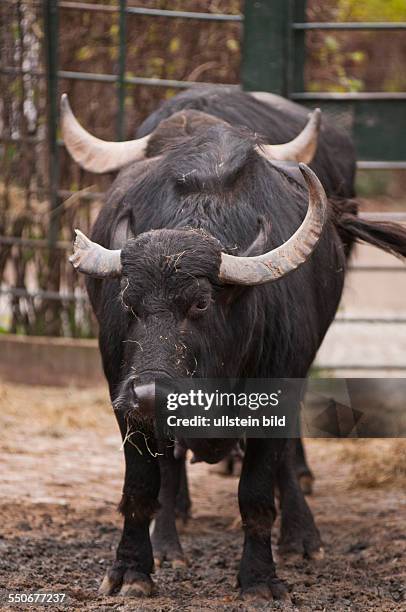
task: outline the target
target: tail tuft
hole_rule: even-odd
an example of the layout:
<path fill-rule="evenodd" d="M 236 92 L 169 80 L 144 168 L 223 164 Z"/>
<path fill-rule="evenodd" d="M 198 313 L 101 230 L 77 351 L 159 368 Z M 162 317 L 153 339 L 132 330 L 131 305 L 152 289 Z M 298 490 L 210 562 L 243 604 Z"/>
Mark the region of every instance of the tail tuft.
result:
<path fill-rule="evenodd" d="M 336 224 L 341 237 L 344 243 L 350 248 L 353 242 L 363 242 L 374 246 L 400 258 L 406 258 L 406 227 L 400 223 L 381 221 L 375 221 L 364 218 L 360 218 L 357 214 L 357 203 L 353 200 L 344 201 L 333 203 Z"/>

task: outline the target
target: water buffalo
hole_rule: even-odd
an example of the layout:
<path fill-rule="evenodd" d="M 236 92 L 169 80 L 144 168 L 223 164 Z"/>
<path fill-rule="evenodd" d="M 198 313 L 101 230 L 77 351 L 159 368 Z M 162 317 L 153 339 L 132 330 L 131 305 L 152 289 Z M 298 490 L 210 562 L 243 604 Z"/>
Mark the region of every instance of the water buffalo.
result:
<path fill-rule="evenodd" d="M 124 443 L 126 470 L 120 509 L 124 517 L 124 526 L 115 561 L 102 582 L 101 593 L 139 596 L 153 593 L 152 566 L 166 558 L 176 567 L 185 563 L 176 529 L 174 507 L 182 466 L 171 445 L 154 437 L 152 382 L 157 378 L 196 377 L 304 378 L 335 315 L 342 292 L 348 251 L 356 237 L 405 254 L 405 233 L 392 227 L 360 221 L 349 198 L 353 195 L 354 156 L 350 141 L 325 122 L 312 165 L 332 199 L 328 200 L 318 177 L 303 163 L 313 160 L 320 117 L 315 111 L 307 123 L 307 111 L 279 98 L 273 106 L 259 94 L 251 95 L 230 87 L 188 91 L 168 102 L 146 120 L 133 141 L 109 144 L 90 135 L 76 122 L 65 96 L 62 102 L 61 120 L 65 144 L 76 161 L 91 172 L 120 171 L 93 228 L 92 241 L 78 231 L 71 263 L 87 277 L 88 294 L 100 326 L 99 340 L 104 370 Z M 279 486 L 281 506 L 281 552 L 299 552 L 310 558 L 322 556 L 320 536 L 297 480 L 294 440 L 247 439 L 238 496 L 244 532 L 244 546 L 237 579 L 244 598 L 287 598 L 287 590 L 276 574 L 270 538 L 275 515 L 274 488 Z M 229 453 L 231 440 L 209 444 L 191 440 L 188 446 L 207 462 Z M 148 533 L 152 516 L 157 515 L 152 539 Z M 137 426 L 130 430 L 128 414 L 135 415 Z"/>

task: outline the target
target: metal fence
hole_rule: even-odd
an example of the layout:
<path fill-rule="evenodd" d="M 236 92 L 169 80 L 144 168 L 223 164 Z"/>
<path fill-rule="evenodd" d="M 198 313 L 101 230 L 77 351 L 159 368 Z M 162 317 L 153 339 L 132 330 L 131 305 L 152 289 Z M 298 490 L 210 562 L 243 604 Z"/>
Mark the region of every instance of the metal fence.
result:
<path fill-rule="evenodd" d="M 199 21 L 235 22 L 242 25 L 242 50 L 241 83 L 244 89 L 255 91 L 271 91 L 305 104 L 321 106 L 326 114 L 333 115 L 352 132 L 359 156 L 358 168 L 364 170 L 385 170 L 406 169 L 406 138 L 399 138 L 399 134 L 406 133 L 405 93 L 368 92 L 356 93 L 306 92 L 304 86 L 305 40 L 307 32 L 317 30 L 350 30 L 379 31 L 406 30 L 406 23 L 306 23 L 306 0 L 261 0 L 245 3 L 244 15 L 210 13 L 174 10 L 162 10 L 128 6 L 126 0 L 120 0 L 116 5 L 69 1 L 43 0 L 42 7 L 44 21 L 46 70 L 37 72 L 37 76 L 46 79 L 48 117 L 47 130 L 48 160 L 48 193 L 50 210 L 48 239 L 27 239 L 17 236 L 0 236 L 0 245 L 34 249 L 48 249 L 51 253 L 68 251 L 71 247 L 69 242 L 58 241 L 59 231 L 59 214 L 63 198 L 73 195 L 71 191 L 59 189 L 59 154 L 61 143 L 58 139 L 58 83 L 60 79 L 109 83 L 114 87 L 117 100 L 116 138 L 120 141 L 124 136 L 125 104 L 125 89 L 139 85 L 178 89 L 202 86 L 202 82 L 130 76 L 126 73 L 126 35 L 128 20 L 138 16 Z M 61 25 L 59 21 L 59 8 L 70 11 L 103 12 L 118 16 L 118 31 L 119 48 L 116 74 L 107 74 L 61 70 L 58 64 L 58 36 Z M 0 291 L 21 298 L 50 300 L 75 303 L 86 299 L 83 294 L 46 290 L 29 291 L 16 287 L 3 287 Z M 387 323 L 406 321 L 400 317 L 366 319 L 338 317 L 336 321 Z M 406 221 L 406 213 L 383 214 L 375 212 L 375 217 L 402 221 Z M 3 74 L 24 74 L 24 65 L 16 69 L 3 64 L 0 70 Z M 373 273 L 384 268 L 365 265 L 362 270 Z M 85 193 L 83 197 L 90 199 L 101 196 L 97 193 Z M 389 266 L 384 269 L 400 271 L 404 269 Z"/>

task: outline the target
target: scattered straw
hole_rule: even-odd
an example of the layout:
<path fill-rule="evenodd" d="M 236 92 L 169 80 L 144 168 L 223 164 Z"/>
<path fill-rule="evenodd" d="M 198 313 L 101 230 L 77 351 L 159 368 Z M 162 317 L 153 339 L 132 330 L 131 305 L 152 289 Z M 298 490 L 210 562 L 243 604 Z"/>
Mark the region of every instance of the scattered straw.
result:
<path fill-rule="evenodd" d="M 341 453 L 343 459 L 350 462 L 353 466 L 351 473 L 350 488 L 372 488 L 395 487 L 406 489 L 406 439 L 373 439 L 371 440 L 357 440 L 346 446 Z"/>

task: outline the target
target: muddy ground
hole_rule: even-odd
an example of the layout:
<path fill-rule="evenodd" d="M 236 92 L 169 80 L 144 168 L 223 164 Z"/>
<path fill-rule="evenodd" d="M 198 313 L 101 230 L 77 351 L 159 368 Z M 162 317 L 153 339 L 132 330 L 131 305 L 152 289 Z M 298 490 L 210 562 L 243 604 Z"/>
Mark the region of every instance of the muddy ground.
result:
<path fill-rule="evenodd" d="M 148 601 L 98 596 L 97 588 L 112 559 L 120 534 L 121 519 L 116 510 L 121 490 L 123 467 L 119 435 L 104 392 L 99 391 L 0 385 L 0 592 L 43 591 L 66 592 L 68 602 L 65 610 L 226 611 L 255 609 L 237 598 L 235 579 L 242 540 L 239 528 L 235 524 L 238 513 L 236 496 L 237 480 L 210 474 L 206 465 L 196 464 L 189 469 L 193 502 L 193 518 L 183 530 L 182 541 L 191 566 L 183 571 L 163 567 L 156 572 L 157 595 Z M 290 584 L 292 603 L 289 609 L 337 611 L 385 611 L 406 610 L 406 544 L 405 441 L 334 441 L 312 440 L 306 442 L 310 460 L 317 478 L 314 495 L 309 500 L 325 543 L 326 557 L 323 562 L 291 561 L 278 563 L 279 576 Z M 28 606 L 8 605 L 2 601 L 0 610 L 27 610 Z M 282 605 L 274 602 L 256 609 L 282 609 Z M 275 543 L 279 527 L 275 524 Z"/>

